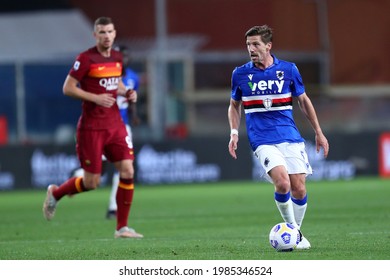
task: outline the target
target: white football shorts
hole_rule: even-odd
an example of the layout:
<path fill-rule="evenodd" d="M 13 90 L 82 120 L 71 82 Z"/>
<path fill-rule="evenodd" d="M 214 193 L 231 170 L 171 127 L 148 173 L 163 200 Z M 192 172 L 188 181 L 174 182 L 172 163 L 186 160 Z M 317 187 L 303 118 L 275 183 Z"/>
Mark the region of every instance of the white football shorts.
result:
<path fill-rule="evenodd" d="M 270 145 L 260 145 L 254 153 L 260 164 L 261 171 L 261 175 L 269 182 L 273 183 L 271 178 L 268 174 L 269 171 L 275 167 L 280 165 L 284 166 L 289 174 L 306 174 L 306 176 L 312 174 L 312 169 L 309 163 L 308 157 L 305 148 L 304 142 L 296 143 L 288 143 L 287 142 L 283 143 Z"/>

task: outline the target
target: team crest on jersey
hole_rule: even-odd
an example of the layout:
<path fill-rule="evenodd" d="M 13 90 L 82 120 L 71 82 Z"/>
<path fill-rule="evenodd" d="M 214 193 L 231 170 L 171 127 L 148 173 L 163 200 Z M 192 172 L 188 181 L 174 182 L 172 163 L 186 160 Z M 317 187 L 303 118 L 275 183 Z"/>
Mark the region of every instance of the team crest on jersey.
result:
<path fill-rule="evenodd" d="M 285 79 L 284 78 L 284 71 L 276 71 L 276 75 L 279 80 Z"/>
<path fill-rule="evenodd" d="M 263 104 L 265 108 L 265 109 L 269 110 L 272 106 L 272 99 L 268 98 L 267 98 L 263 100 Z"/>

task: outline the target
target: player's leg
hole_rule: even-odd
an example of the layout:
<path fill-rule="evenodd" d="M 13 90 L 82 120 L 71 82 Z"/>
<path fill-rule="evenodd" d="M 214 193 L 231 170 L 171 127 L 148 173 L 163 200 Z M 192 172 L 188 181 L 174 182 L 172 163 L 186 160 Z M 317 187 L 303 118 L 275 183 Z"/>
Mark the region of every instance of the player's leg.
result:
<path fill-rule="evenodd" d="M 256 149 L 255 154 L 259 161 L 261 166 L 264 171 L 263 173 L 265 178 L 274 185 L 275 190 L 274 195 L 275 202 L 278 209 L 284 221 L 293 224 L 295 227 L 296 225 L 293 208 L 291 198 L 290 187 L 291 189 L 290 180 L 287 171 L 286 167 L 286 163 L 282 153 L 275 145 L 261 145 Z"/>
<path fill-rule="evenodd" d="M 95 174 L 84 171 L 84 177 L 72 177 L 59 186 L 52 184 L 48 186 L 46 198 L 43 205 L 43 212 L 44 216 L 47 220 L 51 220 L 54 216 L 57 204 L 65 195 L 71 196 L 80 193 L 95 189 L 100 181 L 100 174 Z"/>
<path fill-rule="evenodd" d="M 307 196 L 305 184 L 305 180 L 306 174 L 292 174 L 290 175 L 292 190 L 292 202 L 294 211 L 294 215 L 299 228 L 300 236 L 300 241 L 296 248 L 297 250 L 310 249 L 311 245 L 307 238 L 302 235 L 301 228 L 306 211 L 307 207 Z"/>
<path fill-rule="evenodd" d="M 284 165 L 280 165 L 273 168 L 269 171 L 269 175 L 272 179 L 274 184 L 275 190 L 274 197 L 276 205 L 284 221 L 288 223 L 292 224 L 297 227 L 297 226 L 294 214 L 293 205 L 291 198 L 291 194 L 290 190 L 291 186 L 288 174 L 286 169 Z"/>
<path fill-rule="evenodd" d="M 140 238 L 144 236 L 138 233 L 133 229 L 128 227 L 128 220 L 132 203 L 134 191 L 134 169 L 133 165 L 134 155 L 132 144 L 124 126 L 122 127 L 114 128 L 109 134 L 113 137 L 105 147 L 105 154 L 110 161 L 113 162 L 115 167 L 119 173 L 119 182 L 116 194 L 117 214 L 117 224 L 114 236 L 117 238 Z"/>
<path fill-rule="evenodd" d="M 296 249 L 309 249 L 311 246 L 310 242 L 302 235 L 301 231 L 301 227 L 306 213 L 307 207 L 307 199 L 308 201 L 306 186 L 306 176 L 312 173 L 311 167 L 308 161 L 308 158 L 305 149 L 304 143 L 296 143 L 289 146 L 287 161 L 287 165 L 290 172 L 289 173 L 291 184 L 292 203 L 293 205 L 295 219 L 298 225 L 300 232 L 301 236 L 301 240 Z"/>
<path fill-rule="evenodd" d="M 119 173 L 117 172 L 116 171 L 113 175 L 112 181 L 112 185 L 109 199 L 109 203 L 107 212 L 106 217 L 107 219 L 111 219 L 116 218 L 117 209 L 116 196 L 119 183 Z"/>
<path fill-rule="evenodd" d="M 289 175 L 291 187 L 291 196 L 294 212 L 295 220 L 299 229 L 301 226 L 306 212 L 307 206 L 307 196 L 305 182 L 306 184 L 306 176 L 312 173 L 311 167 L 308 161 L 304 143 L 288 143 L 278 145 L 278 147 L 284 156 L 286 163 L 287 170 Z"/>
<path fill-rule="evenodd" d="M 112 179 L 112 185 L 110 194 L 108 207 L 107 211 L 106 216 L 107 219 L 111 219 L 116 218 L 117 211 L 116 196 L 119 183 L 119 172 L 114 172 Z M 132 132 L 131 127 L 127 124 L 124 126 L 126 127 L 127 137 L 126 139 L 128 147 L 132 150 L 133 150 L 132 137 Z"/>
<path fill-rule="evenodd" d="M 117 215 L 117 224 L 115 234 L 115 238 L 141 238 L 144 236 L 138 233 L 133 229 L 128 227 L 128 220 L 130 213 L 134 192 L 134 175 L 133 160 L 127 159 L 122 161 L 114 163 L 116 167 L 119 171 L 119 181 L 118 188 L 116 193 Z"/>
<path fill-rule="evenodd" d="M 305 184 L 305 179 L 306 175 L 304 174 L 291 174 L 290 177 L 291 185 L 292 199 L 295 219 L 300 229 L 306 212 L 307 206 L 307 196 Z"/>
<path fill-rule="evenodd" d="M 96 189 L 100 182 L 100 176 L 102 165 L 102 161 L 101 157 L 102 151 L 102 146 L 99 139 L 99 135 L 94 135 L 99 132 L 92 133 L 91 131 L 86 132 L 84 131 L 78 131 L 77 136 L 77 154 L 79 158 L 81 166 L 84 170 L 83 177 L 72 177 L 70 178 L 59 186 L 53 184 L 49 185 L 43 207 L 43 212 L 44 216 L 47 220 L 51 220 L 54 216 L 57 204 L 65 195 L 73 195 L 91 190 Z M 87 142 L 84 140 L 87 139 Z"/>

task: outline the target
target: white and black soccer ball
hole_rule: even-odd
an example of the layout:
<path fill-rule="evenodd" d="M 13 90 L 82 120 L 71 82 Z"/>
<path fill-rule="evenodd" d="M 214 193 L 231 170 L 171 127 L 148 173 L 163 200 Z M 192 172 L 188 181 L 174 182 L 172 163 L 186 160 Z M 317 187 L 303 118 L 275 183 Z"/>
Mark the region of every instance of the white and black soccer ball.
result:
<path fill-rule="evenodd" d="M 281 252 L 293 251 L 296 247 L 300 240 L 300 234 L 297 228 L 293 225 L 289 223 L 282 222 L 275 225 L 271 230 L 269 236 L 269 240 L 270 244 L 276 251 Z"/>

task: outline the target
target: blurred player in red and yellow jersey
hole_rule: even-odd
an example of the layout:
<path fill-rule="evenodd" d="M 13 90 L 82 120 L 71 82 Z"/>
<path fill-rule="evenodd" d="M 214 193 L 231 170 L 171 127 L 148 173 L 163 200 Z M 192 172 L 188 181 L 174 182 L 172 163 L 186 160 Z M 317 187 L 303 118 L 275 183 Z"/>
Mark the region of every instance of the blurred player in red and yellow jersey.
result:
<path fill-rule="evenodd" d="M 100 183 L 102 164 L 102 155 L 112 162 L 120 175 L 118 190 L 116 196 L 117 208 L 117 223 L 114 238 L 143 238 L 142 234 L 137 233 L 133 228 L 128 227 L 128 220 L 134 192 L 134 169 L 133 164 L 134 152 L 116 102 L 117 95 L 125 96 L 130 102 L 137 102 L 137 91 L 127 89 L 122 81 L 123 55 L 112 48 L 116 35 L 116 31 L 112 19 L 105 17 L 100 17 L 95 21 L 94 28 L 95 46 L 79 54 L 63 85 L 63 91 L 65 95 L 82 100 L 82 112 L 77 127 L 77 141 L 76 148 L 81 167 L 84 169 L 84 175 L 80 177 L 73 177 L 59 186 L 52 184 L 48 186 L 47 194 L 43 207 L 44 218 L 51 220 L 54 216 L 57 205 L 60 199 L 67 195 L 72 195 L 96 189 Z"/>

